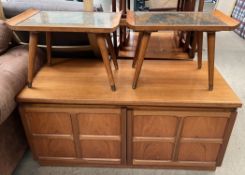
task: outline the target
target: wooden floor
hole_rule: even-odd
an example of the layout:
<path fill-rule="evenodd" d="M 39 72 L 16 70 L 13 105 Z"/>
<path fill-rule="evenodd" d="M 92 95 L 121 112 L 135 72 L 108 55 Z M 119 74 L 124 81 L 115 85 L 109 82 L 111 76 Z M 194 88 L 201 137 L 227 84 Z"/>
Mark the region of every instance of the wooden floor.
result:
<path fill-rule="evenodd" d="M 147 51 L 145 59 L 178 59 L 176 60 L 183 59 L 189 59 L 189 57 L 188 53 L 184 52 L 182 48 L 179 48 L 177 43 L 174 38 L 174 33 L 170 31 L 171 32 L 167 31 L 168 32 L 162 32 L 152 33 L 152 34 Z M 129 45 L 123 48 L 119 51 L 119 57 L 124 58 L 133 58 L 135 54 L 136 47 L 138 35 L 138 33 L 135 33 L 131 32 L 130 35 Z"/>
<path fill-rule="evenodd" d="M 119 60 L 119 71 L 113 71 L 117 88 L 116 93 L 110 90 L 106 73 L 103 63 L 99 60 L 67 59 L 61 59 L 56 61 L 57 63 L 51 67 L 46 66 L 40 71 L 34 80 L 32 89 L 25 88 L 18 97 L 18 101 L 23 102 L 48 103 L 92 104 L 139 105 L 170 106 L 205 107 L 239 107 L 241 104 L 239 99 L 224 80 L 216 69 L 215 72 L 214 91 L 208 91 L 208 76 L 206 63 L 205 62 L 202 70 L 198 70 L 195 61 L 174 61 L 152 60 L 146 60 L 143 65 L 142 72 L 139 79 L 138 86 L 136 90 L 131 89 L 134 71 L 131 67 L 132 60 Z"/>

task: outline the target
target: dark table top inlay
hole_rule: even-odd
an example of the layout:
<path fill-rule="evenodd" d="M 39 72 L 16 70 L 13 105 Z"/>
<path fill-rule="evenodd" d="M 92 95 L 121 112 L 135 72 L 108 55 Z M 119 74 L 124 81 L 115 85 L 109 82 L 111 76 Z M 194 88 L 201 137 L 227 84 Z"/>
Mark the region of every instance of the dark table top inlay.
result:
<path fill-rule="evenodd" d="M 150 25 L 148 26 L 157 25 L 193 25 L 197 26 L 202 25 L 200 26 L 211 25 L 215 25 L 213 26 L 221 25 L 225 25 L 225 23 L 224 23 L 211 14 L 210 13 L 182 12 L 177 12 L 179 13 L 173 12 L 160 12 L 162 13 L 156 12 L 151 12 L 147 13 L 143 12 L 136 12 L 134 18 L 135 16 L 135 25 L 143 25 L 145 26 Z"/>

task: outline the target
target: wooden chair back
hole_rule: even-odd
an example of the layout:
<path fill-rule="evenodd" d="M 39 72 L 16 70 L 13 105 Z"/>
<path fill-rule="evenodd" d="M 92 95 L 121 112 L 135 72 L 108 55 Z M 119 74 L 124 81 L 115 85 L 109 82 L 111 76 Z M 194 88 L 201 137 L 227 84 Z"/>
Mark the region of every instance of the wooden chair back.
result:
<path fill-rule="evenodd" d="M 5 19 L 5 17 L 2 4 L 1 0 L 0 1 L 0 19 L 3 20 Z"/>

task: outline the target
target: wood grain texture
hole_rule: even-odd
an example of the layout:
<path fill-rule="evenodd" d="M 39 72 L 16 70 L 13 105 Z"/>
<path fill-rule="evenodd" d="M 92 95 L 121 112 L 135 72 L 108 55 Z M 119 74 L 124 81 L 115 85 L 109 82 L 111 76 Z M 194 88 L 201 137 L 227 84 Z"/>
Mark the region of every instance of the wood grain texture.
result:
<path fill-rule="evenodd" d="M 99 163 L 96 160 L 90 159 L 83 160 L 71 158 L 62 158 L 64 159 L 56 158 L 46 158 L 41 157 L 39 162 L 41 166 L 67 166 L 94 167 L 106 167 L 123 168 L 128 168 L 132 166 L 118 165 L 120 164 L 117 163 L 121 161 L 117 159 L 110 159 L 111 161 L 109 162 L 105 159 L 100 159 Z M 132 167 L 139 168 L 156 168 L 158 169 L 162 167 L 169 169 L 171 168 L 174 169 L 199 170 L 204 170 L 215 171 L 216 167 L 214 162 L 192 162 L 186 161 L 176 162 L 166 161 L 138 160 L 134 160 L 134 166 Z"/>
<path fill-rule="evenodd" d="M 27 113 L 25 114 L 28 122 L 28 125 L 32 134 L 72 134 L 72 128 L 71 121 L 70 117 L 68 113 L 45 113 L 36 111 L 35 113 Z"/>
<path fill-rule="evenodd" d="M 149 137 L 145 136 L 139 137 L 135 136 L 134 138 L 133 136 L 133 142 L 162 142 L 169 143 L 173 143 L 175 142 L 175 138 L 173 137 Z"/>
<path fill-rule="evenodd" d="M 7 20 L 6 23 L 12 30 L 14 30 L 14 26 L 23 21 L 40 12 L 39 10 L 32 8 L 30 9 L 29 9 L 22 13 L 12 18 Z"/>
<path fill-rule="evenodd" d="M 171 160 L 172 157 L 173 145 L 172 143 L 154 142 L 135 142 L 133 146 L 133 159 L 136 160 Z"/>
<path fill-rule="evenodd" d="M 127 111 L 127 127 L 126 125 L 127 131 L 127 148 L 126 146 L 127 154 L 127 163 L 128 165 L 132 165 L 133 163 L 133 126 L 134 128 L 133 121 L 133 113 L 131 112 L 134 112 L 130 109 L 128 110 Z"/>
<path fill-rule="evenodd" d="M 110 34 L 107 34 L 106 37 L 106 39 L 108 47 L 109 53 L 110 51 L 111 58 L 113 62 L 115 69 L 118 70 L 118 66 L 116 52 L 115 54 L 114 46 L 113 46 Z"/>
<path fill-rule="evenodd" d="M 214 71 L 215 55 L 215 47 L 216 33 L 212 32 L 208 32 L 207 35 L 208 51 L 208 78 L 209 86 L 209 90 L 213 90 L 214 82 Z"/>
<path fill-rule="evenodd" d="M 28 87 L 30 88 L 32 87 L 32 83 L 34 75 L 34 67 L 36 59 L 37 46 L 38 42 L 38 33 L 34 32 L 32 32 L 30 33 L 29 46 L 29 51 L 28 68 Z"/>
<path fill-rule="evenodd" d="M 200 0 L 199 2 L 198 9 L 199 13 L 201 11 L 203 11 L 204 7 L 204 0 Z"/>
<path fill-rule="evenodd" d="M 219 144 L 223 144 L 223 139 L 221 138 L 182 138 L 179 140 L 183 143 L 206 143 Z"/>
<path fill-rule="evenodd" d="M 120 164 L 120 159 L 98 159 L 88 158 L 84 159 L 70 158 L 65 158 L 47 157 L 40 157 L 40 158 L 39 162 L 41 166 L 68 166 L 91 167 L 112 167 L 110 166 L 117 167 L 125 167 L 121 165 Z"/>
<path fill-rule="evenodd" d="M 32 139 L 34 140 L 33 141 L 34 149 L 38 157 L 76 157 L 75 148 L 75 146 L 73 140 L 65 139 L 53 139 L 36 137 Z"/>
<path fill-rule="evenodd" d="M 80 143 L 79 127 L 79 123 L 75 113 L 72 113 L 71 116 L 72 127 L 74 140 L 76 155 L 76 157 L 81 158 L 82 158 L 81 149 L 82 151 Z"/>
<path fill-rule="evenodd" d="M 104 63 L 108 78 L 110 86 L 112 91 L 116 91 L 116 88 L 114 79 L 111 67 L 111 64 L 110 63 L 108 50 L 106 46 L 106 36 L 101 34 L 99 36 L 99 33 L 96 37 L 98 46 L 100 50 L 102 57 Z"/>
<path fill-rule="evenodd" d="M 116 160 L 123 160 L 122 150 L 123 144 L 126 142 L 122 140 L 122 134 L 121 128 L 123 127 L 121 121 L 122 121 L 121 116 L 121 109 L 107 109 L 107 114 L 105 110 L 97 108 L 99 109 L 96 109 L 97 113 L 94 113 L 93 110 L 89 110 L 82 113 L 77 113 L 76 116 L 79 128 L 80 152 L 81 150 L 82 159 L 92 163 L 94 160 L 94 163 L 99 162 L 103 163 L 104 161 L 114 163 L 119 163 L 121 162 Z"/>
<path fill-rule="evenodd" d="M 89 46 L 92 48 L 93 52 L 94 53 L 96 57 L 101 58 L 101 56 L 102 56 L 97 42 L 96 41 L 96 34 L 92 33 L 88 33 Z"/>
<path fill-rule="evenodd" d="M 89 107 L 81 105 L 61 105 L 41 104 L 38 110 L 38 104 L 21 105 L 22 115 L 29 141 L 32 146 L 32 150 L 39 161 L 41 162 L 45 160 L 50 165 L 57 163 L 64 165 L 81 163 L 81 165 L 117 165 L 153 167 L 161 167 L 196 168 L 200 169 L 207 168 L 213 169 L 217 165 L 222 162 L 224 154 L 234 122 L 235 115 L 231 115 L 230 109 L 218 109 L 194 108 L 172 108 L 162 108 L 156 107 L 146 108 L 134 107 L 130 109 L 130 107 L 116 108 L 105 106 L 105 109 L 94 106 Z M 56 130 L 61 130 L 67 118 L 72 121 L 67 122 L 72 124 L 72 133 L 54 132 L 50 132 Z M 33 127 L 40 131 L 33 132 Z M 60 112 L 55 113 L 56 109 Z M 42 124 L 43 128 L 40 128 Z"/>
<path fill-rule="evenodd" d="M 133 89 L 136 89 L 138 81 L 142 67 L 144 61 L 145 53 L 147 49 L 151 34 L 152 33 L 145 32 L 141 32 L 143 33 L 139 35 L 142 35 L 142 38 L 138 53 L 137 53 L 136 57 L 137 55 L 136 61 L 135 59 L 136 63 L 135 72 L 133 81 L 132 86 Z"/>
<path fill-rule="evenodd" d="M 181 137 L 183 129 L 184 119 L 185 118 L 178 118 L 178 124 L 176 128 L 176 134 L 175 138 L 174 147 L 172 154 L 172 161 L 177 161 L 178 159 L 180 144 Z"/>
<path fill-rule="evenodd" d="M 225 151 L 226 151 L 229 140 L 234 126 L 237 116 L 237 112 L 236 111 L 232 112 L 232 113 L 230 117 L 229 122 L 228 121 L 226 127 L 225 131 L 223 143 L 219 151 L 219 153 L 217 161 L 217 166 L 221 166 L 225 155 Z"/>
<path fill-rule="evenodd" d="M 47 61 L 49 66 L 53 65 L 52 64 L 52 34 L 50 32 L 46 32 L 46 43 L 47 57 Z"/>
<path fill-rule="evenodd" d="M 115 81 L 118 85 L 118 89 L 115 94 L 108 88 L 107 79 L 107 75 L 104 70 L 104 66 L 102 62 L 97 60 L 65 59 L 60 59 L 51 67 L 46 66 L 38 73 L 34 81 L 35 88 L 31 89 L 26 88 L 17 96 L 17 102 L 53 103 L 60 104 L 82 104 L 87 105 L 91 104 L 96 105 L 128 105 L 174 107 L 201 107 L 236 108 L 241 106 L 241 102 L 216 69 L 214 78 L 216 85 L 213 91 L 209 92 L 207 88 L 207 65 L 204 61 L 203 69 L 199 70 L 196 67 L 196 63 L 187 61 L 183 62 L 169 61 L 150 61 L 146 60 L 141 73 L 141 78 L 138 83 L 138 87 L 135 91 L 131 89 L 131 83 L 134 72 L 131 61 L 123 60 L 119 60 L 120 71 L 115 74 Z"/>
<path fill-rule="evenodd" d="M 239 26 L 240 22 L 235 19 L 230 17 L 226 15 L 220 11 L 219 10 L 215 10 L 213 13 L 214 16 L 220 20 L 227 24 L 227 26 L 228 26 L 226 30 L 233 30 Z"/>
<path fill-rule="evenodd" d="M 121 110 L 121 163 L 122 165 L 126 165 L 127 163 L 127 131 L 128 133 L 127 128 L 127 109 L 128 108 L 124 107 Z"/>
<path fill-rule="evenodd" d="M 12 30 L 19 31 L 47 32 L 76 32 L 99 33 L 110 33 L 114 32 L 119 25 L 122 13 L 118 12 L 76 12 L 62 11 L 64 12 L 56 11 L 41 11 L 33 9 L 30 9 L 17 16 L 12 18 L 7 21 L 7 23 Z"/>
<path fill-rule="evenodd" d="M 30 130 L 30 128 L 28 122 L 26 118 L 25 112 L 25 108 L 23 107 L 19 107 L 19 110 L 21 119 L 25 132 L 26 137 L 30 148 L 33 152 L 33 158 L 34 160 L 38 160 L 38 157 L 35 151 L 33 151 L 34 149 L 34 145 L 32 141 L 32 134 Z"/>
<path fill-rule="evenodd" d="M 153 116 L 149 116 L 145 115 L 147 116 L 134 116 L 134 136 L 137 137 L 143 137 L 141 136 L 148 137 L 174 137 L 175 135 L 176 127 L 177 123 L 177 119 L 176 117 L 162 116 L 157 116 L 151 115 Z"/>
<path fill-rule="evenodd" d="M 97 141 L 101 140 L 116 141 L 121 141 L 121 137 L 120 136 L 110 135 L 80 135 L 80 140 L 92 140 L 90 141 L 99 140 Z"/>
<path fill-rule="evenodd" d="M 220 110 L 214 109 L 216 110 L 207 109 L 209 110 L 194 108 L 164 108 L 150 107 L 148 108 L 136 107 L 134 111 L 134 115 L 139 116 L 137 115 L 148 116 L 152 116 L 150 115 L 159 116 L 166 116 L 185 117 L 218 117 L 229 118 L 230 116 L 230 111 L 228 110 Z"/>
<path fill-rule="evenodd" d="M 197 35 L 197 41 L 198 39 L 197 44 L 198 59 L 197 64 L 198 62 L 198 69 L 201 69 L 202 67 L 202 62 L 203 58 L 202 60 L 203 56 L 203 32 L 198 32 Z"/>
<path fill-rule="evenodd" d="M 142 41 L 141 43 L 143 35 L 143 34 L 141 31 L 138 36 L 137 47 L 136 45 L 135 55 L 134 55 L 132 67 L 135 68 L 135 66 L 138 60 L 139 53 L 140 47 L 141 49 L 141 45 Z"/>
<path fill-rule="evenodd" d="M 68 105 L 52 104 L 54 105 L 40 104 L 23 104 L 22 107 L 23 107 L 25 112 L 43 112 L 52 113 L 56 112 L 61 113 L 65 113 L 78 114 L 82 113 L 89 114 L 93 113 L 94 114 L 104 114 L 102 113 L 109 114 L 118 114 L 118 116 L 121 112 L 119 108 L 115 106 L 97 105 L 92 105 L 94 106 L 88 105 L 71 105 L 73 104 Z"/>
<path fill-rule="evenodd" d="M 95 140 L 82 140 L 81 142 L 82 152 L 83 158 L 96 158 L 101 159 L 99 158 L 106 159 L 119 159 L 121 158 L 121 154 L 120 150 L 121 150 L 120 142 L 118 141 L 109 141 L 103 140 L 99 141 Z"/>
<path fill-rule="evenodd" d="M 159 169 L 160 167 L 164 167 L 168 169 L 178 169 L 195 170 L 208 170 L 215 171 L 216 167 L 216 166 L 215 162 L 198 162 L 184 161 L 180 161 L 176 162 L 168 161 L 154 160 L 156 161 L 150 160 L 134 160 L 134 167 L 142 168 L 142 166 L 148 168 L 154 167 Z"/>
<path fill-rule="evenodd" d="M 120 122 L 120 115 L 114 114 L 78 114 L 77 116 L 79 124 L 79 133 L 82 135 L 120 135 L 120 127 L 121 129 Z"/>
<path fill-rule="evenodd" d="M 121 108 L 98 108 L 94 107 L 90 108 L 86 107 L 82 108 L 74 107 L 79 110 L 72 110 L 68 106 L 61 109 L 64 112 L 54 112 L 59 110 L 60 108 L 56 106 L 37 107 L 33 106 L 23 106 L 23 119 L 26 124 L 26 128 L 28 133 L 28 140 L 32 146 L 32 150 L 38 160 L 45 159 L 63 159 L 80 158 L 82 162 L 87 163 L 104 164 L 102 163 L 116 164 L 125 163 L 126 157 L 124 154 L 126 154 L 126 129 L 125 131 L 126 123 L 126 116 L 123 116 Z M 123 113 L 126 113 L 125 109 Z"/>
<path fill-rule="evenodd" d="M 113 37 L 114 49 L 117 54 L 117 48 L 118 44 L 117 37 L 117 32 L 115 32 L 117 31 L 113 32 Z M 116 12 L 116 6 L 117 4 L 115 0 L 112 0 L 112 12 Z M 121 24 L 121 21 L 120 22 Z"/>
<path fill-rule="evenodd" d="M 217 158 L 220 147 L 220 144 L 213 144 L 195 143 L 181 143 L 180 145 L 180 149 L 178 159 L 180 161 L 192 161 L 211 162 L 215 162 Z"/>
<path fill-rule="evenodd" d="M 172 31 L 166 31 L 162 32 L 158 32 L 152 33 L 149 43 L 148 48 L 146 51 L 145 59 L 167 59 L 182 60 L 186 60 L 190 59 L 188 53 L 184 52 L 183 50 L 178 44 L 175 40 L 176 37 Z M 130 34 L 130 38 L 127 46 L 122 47 L 119 51 L 119 55 L 117 55 L 121 58 L 128 58 L 133 59 L 137 58 L 135 56 L 137 52 L 138 34 L 137 32 L 131 32 Z"/>
<path fill-rule="evenodd" d="M 227 118 L 218 118 L 200 117 L 189 117 L 184 120 L 184 125 L 183 130 L 182 137 L 193 138 L 223 138 L 225 130 L 226 125 L 228 120 Z"/>
<path fill-rule="evenodd" d="M 168 150 L 168 159 L 167 160 L 175 162 L 182 161 L 188 161 L 193 163 L 202 162 L 208 162 L 212 163 L 224 155 L 220 154 L 225 134 L 225 130 L 231 114 L 230 112 L 210 112 L 200 111 L 196 113 L 195 111 L 157 111 L 157 109 L 152 108 L 152 110 L 133 110 L 133 125 L 129 124 L 134 131 L 130 139 L 132 139 L 133 151 L 133 155 L 141 156 L 146 155 L 147 162 L 143 162 L 144 158 L 134 157 L 133 162 L 139 165 L 143 164 L 154 165 L 159 165 L 164 162 L 160 161 L 159 156 L 163 155 L 167 156 L 165 150 Z M 171 128 L 171 135 L 160 135 L 163 134 L 167 134 L 168 132 L 167 128 Z M 171 146 L 171 150 L 166 148 L 166 144 Z M 173 123 L 169 123 L 171 119 L 175 119 Z"/>

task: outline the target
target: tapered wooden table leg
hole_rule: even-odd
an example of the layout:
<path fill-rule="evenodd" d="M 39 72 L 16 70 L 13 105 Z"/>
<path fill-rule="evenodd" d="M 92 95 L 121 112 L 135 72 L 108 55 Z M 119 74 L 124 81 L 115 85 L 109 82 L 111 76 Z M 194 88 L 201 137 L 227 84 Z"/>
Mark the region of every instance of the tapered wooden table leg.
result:
<path fill-rule="evenodd" d="M 52 64 L 52 52 L 51 37 L 51 32 L 46 32 L 46 40 L 47 54 L 47 61 L 49 66 L 53 65 Z"/>
<path fill-rule="evenodd" d="M 186 36 L 184 46 L 183 50 L 184 48 L 184 51 L 188 52 L 190 48 L 189 45 L 190 47 L 191 33 L 192 32 L 186 32 Z"/>
<path fill-rule="evenodd" d="M 199 32 L 194 32 L 193 31 L 192 36 L 191 48 L 189 48 L 189 53 L 188 53 L 190 58 L 194 58 L 197 50 L 197 44 L 198 40 L 197 37 L 198 39 L 197 33 Z"/>
<path fill-rule="evenodd" d="M 108 45 L 112 60 L 116 70 L 118 70 L 118 66 L 117 57 L 115 53 L 115 52 L 112 42 L 110 34 L 106 34 L 106 40 Z"/>
<path fill-rule="evenodd" d="M 117 46 L 118 46 L 117 42 L 118 44 L 117 39 L 117 31 L 116 31 L 114 32 L 113 33 L 113 39 L 114 49 L 117 56 L 118 54 L 118 49 Z M 116 0 L 112 0 L 112 12 L 116 12 L 116 2 L 117 4 Z"/>
<path fill-rule="evenodd" d="M 30 33 L 29 46 L 29 53 L 28 70 L 28 87 L 31 88 L 32 86 L 33 77 L 34 71 L 34 67 L 36 58 L 37 48 L 38 37 L 38 33 L 34 32 L 32 32 Z"/>
<path fill-rule="evenodd" d="M 198 69 L 201 69 L 202 68 L 202 64 L 203 50 L 203 32 L 197 32 L 197 40 L 198 52 L 197 50 L 198 54 Z M 198 9 L 199 12 L 202 12 L 204 7 L 204 0 L 199 0 L 199 4 Z"/>
<path fill-rule="evenodd" d="M 134 90 L 137 86 L 138 79 L 140 74 L 144 59 L 147 47 L 150 39 L 151 33 L 145 32 L 143 32 L 142 40 L 141 41 L 141 45 L 139 49 L 138 58 L 136 65 L 136 67 L 133 83 L 132 87 Z"/>
<path fill-rule="evenodd" d="M 209 90 L 213 90 L 214 74 L 214 67 L 215 51 L 215 32 L 209 32 L 207 33 L 208 43 L 208 69 L 209 85 Z"/>
<path fill-rule="evenodd" d="M 199 4 L 198 9 L 199 12 L 202 12 L 204 8 L 204 0 L 199 0 Z"/>
<path fill-rule="evenodd" d="M 116 88 L 112 72 L 109 59 L 109 55 L 108 50 L 106 46 L 106 35 L 104 34 L 98 34 L 96 38 L 97 38 L 97 42 L 100 50 L 101 52 L 102 57 L 107 73 L 109 81 L 111 88 L 112 91 L 116 91 Z"/>
<path fill-rule="evenodd" d="M 202 57 L 203 51 L 202 53 L 203 45 L 203 32 L 199 32 L 198 31 L 197 36 L 198 44 L 197 42 L 198 48 L 198 69 L 201 69 L 202 67 Z"/>
<path fill-rule="evenodd" d="M 143 34 L 144 33 L 140 32 L 138 38 L 136 49 L 135 53 L 135 57 L 134 57 L 132 66 L 134 69 L 137 62 L 139 53 L 139 49 L 141 46 L 141 42 Z"/>

